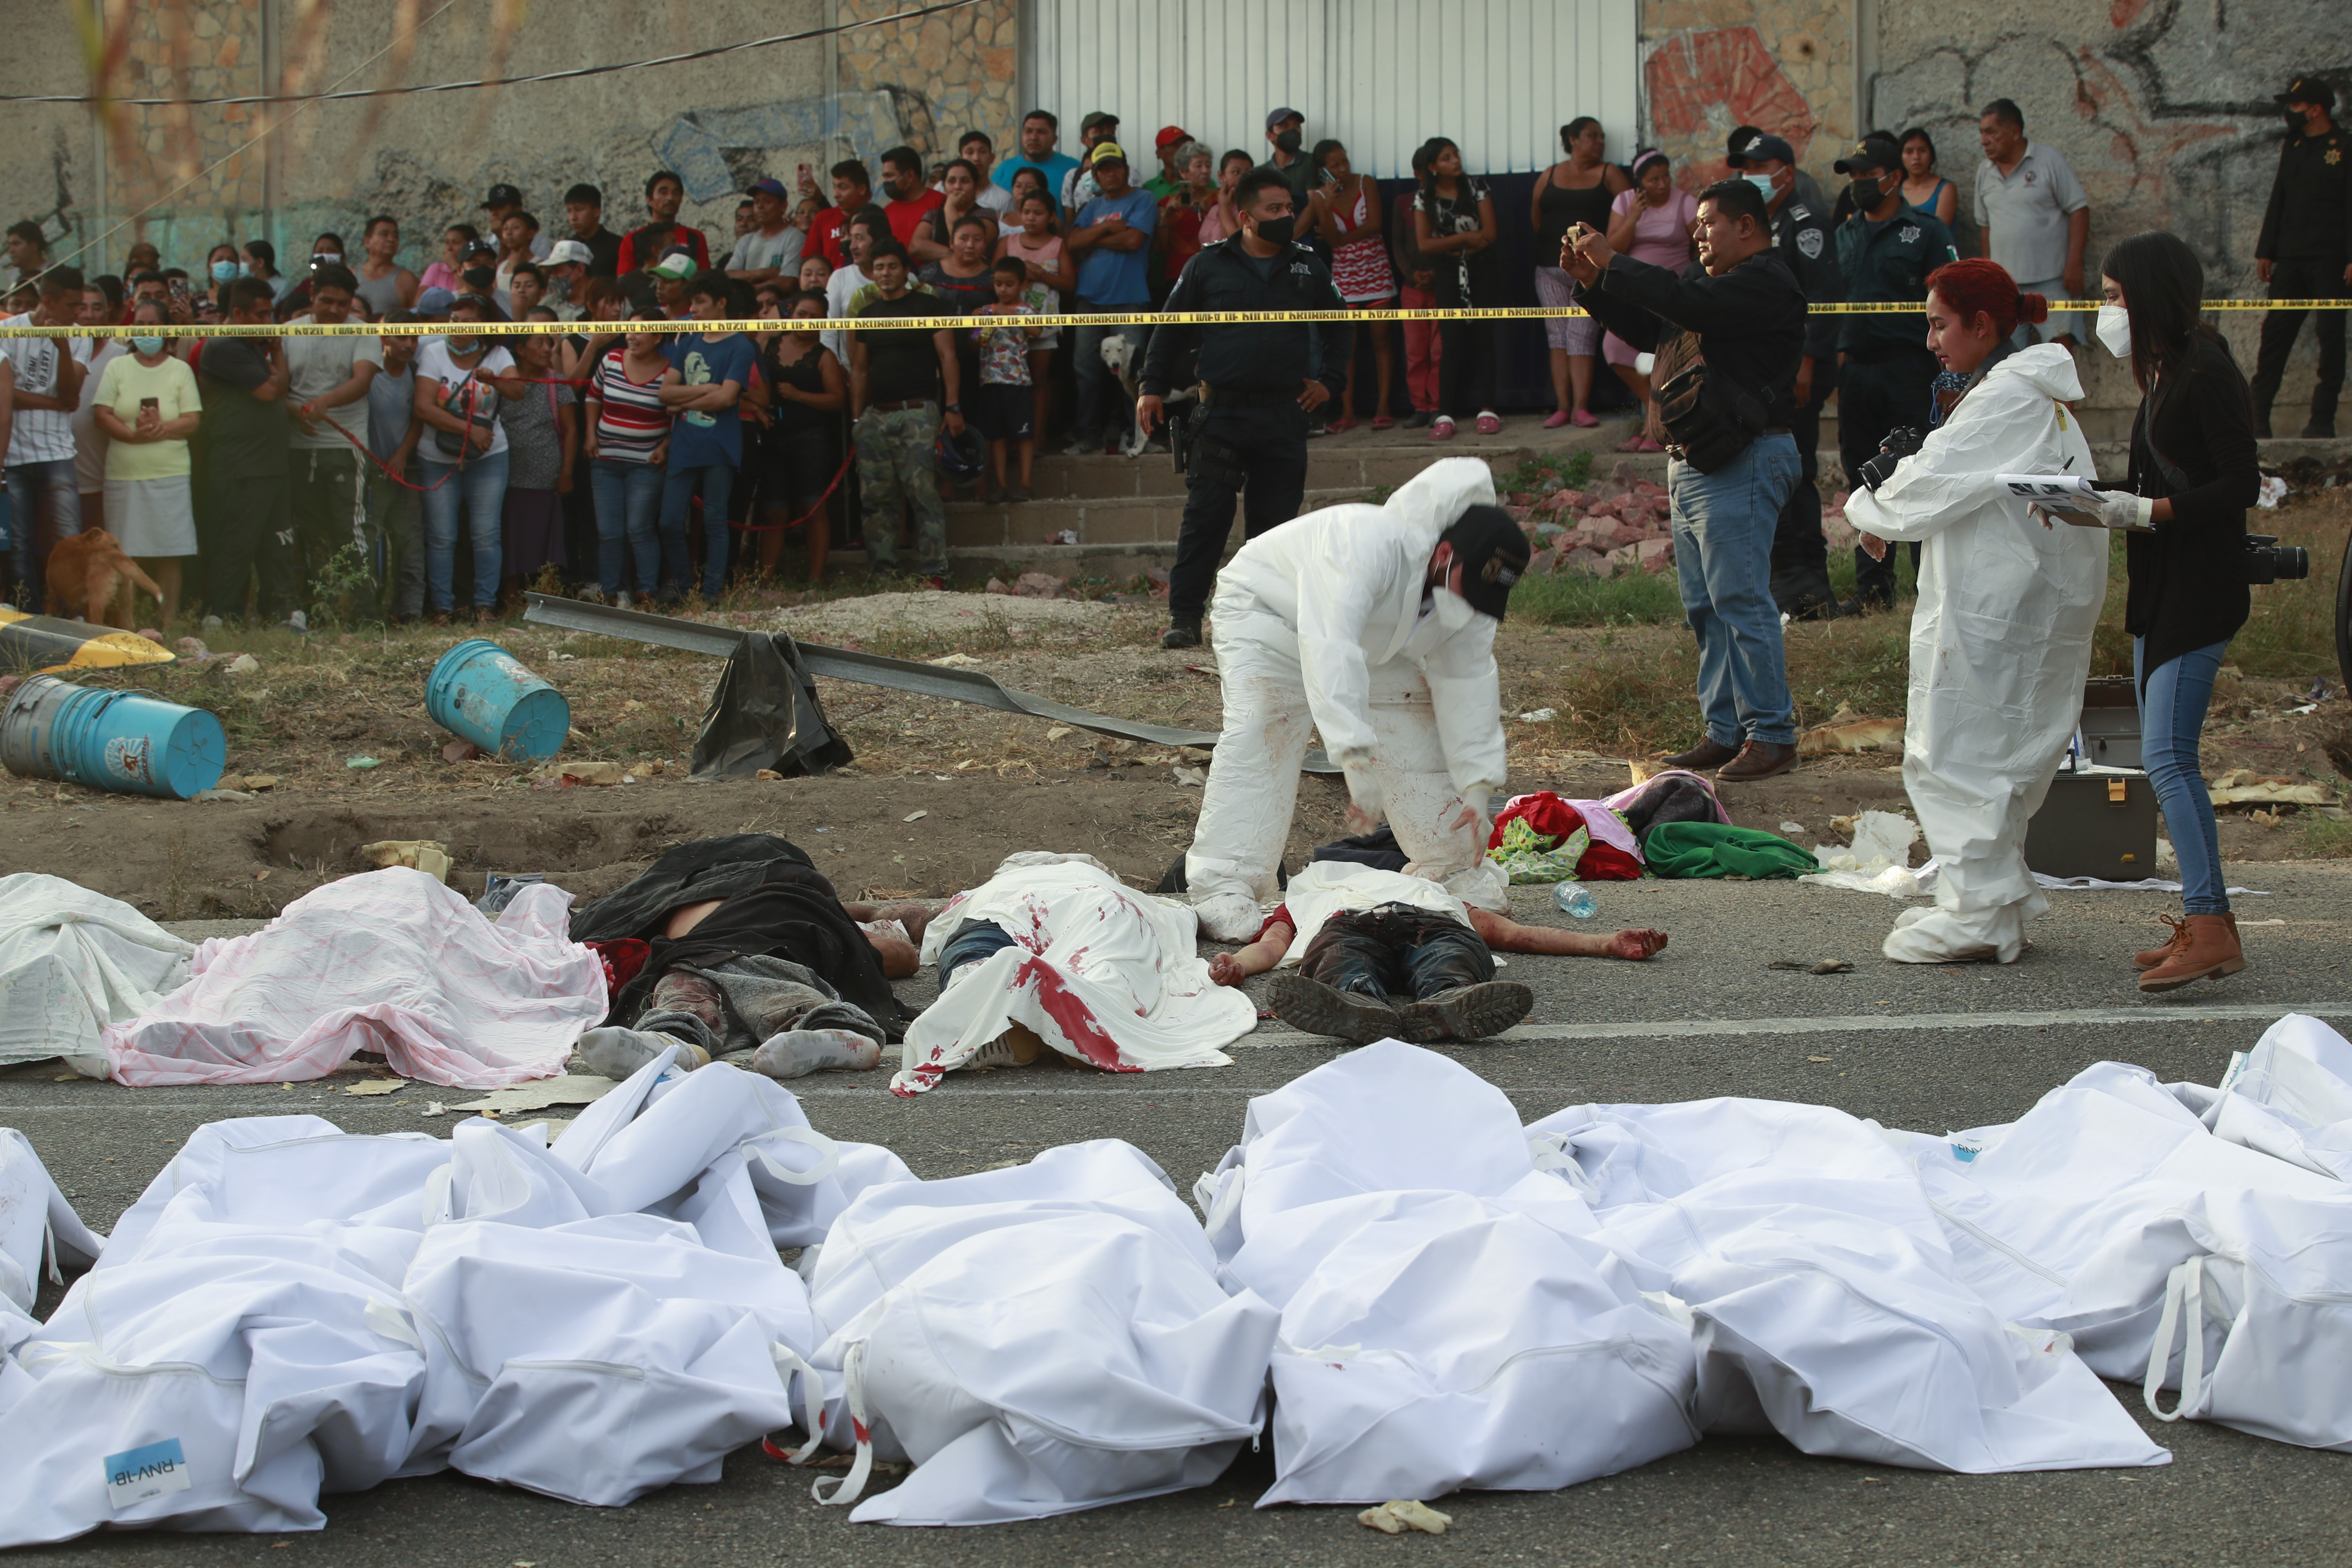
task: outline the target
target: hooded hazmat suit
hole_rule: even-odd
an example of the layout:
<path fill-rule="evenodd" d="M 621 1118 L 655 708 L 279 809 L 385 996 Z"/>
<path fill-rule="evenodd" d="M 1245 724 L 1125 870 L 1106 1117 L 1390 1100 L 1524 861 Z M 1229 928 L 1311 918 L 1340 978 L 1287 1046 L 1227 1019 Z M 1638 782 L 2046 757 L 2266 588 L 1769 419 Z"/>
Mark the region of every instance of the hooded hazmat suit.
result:
<path fill-rule="evenodd" d="M 2074 363 L 2063 346 L 2042 343 L 2000 359 L 1965 393 L 1949 417 L 1876 491 L 1854 489 L 1845 513 L 1856 529 L 1887 540 L 1923 542 L 1913 627 L 1903 771 L 1906 789 L 1939 868 L 1935 908 L 1906 910 L 1882 948 L 1895 962 L 2015 961 L 2022 948 L 2024 922 L 2048 907 L 2022 858 L 2028 821 L 2041 805 L 2076 724 L 2107 577 L 2108 535 L 2103 531 L 2042 524 L 1993 482 L 1999 473 L 2095 475 L 2090 447 L 2067 404 L 2084 395 Z"/>
<path fill-rule="evenodd" d="M 1440 883 L 1468 904 L 1497 911 L 1507 909 L 1507 880 L 1484 857 L 1485 804 L 1506 776 L 1492 616 L 1423 613 L 1429 561 L 1442 533 L 1471 506 L 1496 502 L 1491 471 L 1476 458 L 1438 460 L 1380 503 L 1322 508 L 1251 540 L 1223 570 L 1210 610 L 1224 713 L 1185 871 L 1202 931 L 1219 941 L 1248 940 L 1260 927 L 1259 900 L 1273 894 L 1311 729 L 1347 774 L 1352 800 L 1377 816 L 1383 808 L 1412 873 Z M 1465 804 L 1477 807 L 1475 820 L 1455 827 Z"/>

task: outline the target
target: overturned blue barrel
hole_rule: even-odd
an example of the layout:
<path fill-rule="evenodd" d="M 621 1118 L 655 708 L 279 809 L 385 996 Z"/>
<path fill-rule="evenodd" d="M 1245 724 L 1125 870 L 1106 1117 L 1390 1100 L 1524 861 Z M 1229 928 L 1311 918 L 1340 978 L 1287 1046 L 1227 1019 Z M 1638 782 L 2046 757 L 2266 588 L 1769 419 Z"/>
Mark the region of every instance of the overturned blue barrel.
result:
<path fill-rule="evenodd" d="M 226 735 L 215 715 L 138 691 L 90 689 L 40 674 L 22 680 L 0 715 L 0 763 L 17 775 L 75 783 L 111 792 L 184 799 L 215 786 L 226 765 Z"/>
<path fill-rule="evenodd" d="M 492 641 L 474 637 L 456 645 L 436 662 L 426 684 L 425 707 L 433 721 L 486 752 L 509 761 L 543 761 L 557 754 L 570 732 L 569 705 L 564 696 Z"/>

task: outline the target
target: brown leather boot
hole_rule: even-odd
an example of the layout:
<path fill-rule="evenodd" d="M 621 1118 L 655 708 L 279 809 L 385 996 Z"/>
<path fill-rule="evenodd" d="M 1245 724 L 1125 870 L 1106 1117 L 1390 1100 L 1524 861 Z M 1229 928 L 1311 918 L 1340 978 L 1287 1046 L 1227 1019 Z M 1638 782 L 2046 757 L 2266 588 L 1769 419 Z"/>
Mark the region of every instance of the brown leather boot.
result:
<path fill-rule="evenodd" d="M 1787 772 L 1798 764 L 1800 755 L 1796 745 L 1768 742 L 1749 739 L 1730 763 L 1717 771 L 1717 777 L 1719 782 L 1754 782 Z"/>
<path fill-rule="evenodd" d="M 1711 736 L 1703 736 L 1699 742 L 1685 751 L 1662 756 L 1657 759 L 1669 768 L 1697 772 L 1717 768 L 1732 760 L 1738 754 L 1738 748 L 1726 745 L 1714 740 Z"/>
<path fill-rule="evenodd" d="M 2170 935 L 2159 947 L 2136 952 L 2132 961 L 2136 969 L 2144 972 L 2157 967 L 2185 948 L 2188 940 L 2186 921 L 2168 915 L 2159 915 L 2159 921 L 2170 930 Z"/>
<path fill-rule="evenodd" d="M 2233 923 L 2227 915 L 2190 914 L 2181 922 L 2187 935 L 2180 951 L 2141 975 L 2137 987 L 2144 993 L 2164 993 L 2203 978 L 2231 974 L 2246 967 Z"/>

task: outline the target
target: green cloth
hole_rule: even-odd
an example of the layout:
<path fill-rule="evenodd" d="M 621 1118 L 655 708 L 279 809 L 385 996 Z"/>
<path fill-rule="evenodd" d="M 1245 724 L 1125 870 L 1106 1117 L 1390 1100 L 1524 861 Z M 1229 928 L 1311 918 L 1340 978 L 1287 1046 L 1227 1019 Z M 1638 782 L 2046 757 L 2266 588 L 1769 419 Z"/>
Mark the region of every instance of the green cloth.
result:
<path fill-rule="evenodd" d="M 1735 875 L 1753 879 L 1790 879 L 1821 869 L 1813 855 L 1790 841 L 1771 833 L 1714 823 L 1685 822 L 1663 824 L 1652 828 L 1641 840 L 1649 873 L 1660 878 L 1719 878 Z"/>

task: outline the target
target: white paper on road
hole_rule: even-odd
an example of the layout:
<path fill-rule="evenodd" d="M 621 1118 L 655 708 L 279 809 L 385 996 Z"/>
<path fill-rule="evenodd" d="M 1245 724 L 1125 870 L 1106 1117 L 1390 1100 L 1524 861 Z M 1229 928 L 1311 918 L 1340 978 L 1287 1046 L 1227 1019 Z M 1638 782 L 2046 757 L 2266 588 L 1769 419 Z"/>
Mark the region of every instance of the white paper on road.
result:
<path fill-rule="evenodd" d="M 417 870 L 391 868 L 330 882 L 293 902 L 261 932 L 205 942 L 196 950 L 189 983 L 135 1018 L 107 1029 L 104 1047 L 115 1079 L 134 1086 L 299 1080 L 325 1077 L 360 1050 L 381 1052 L 400 1076 L 452 1088 L 497 1089 L 559 1073 L 580 1033 L 602 1018 L 606 1004 L 602 963 L 567 933 L 568 892 L 544 882 L 525 886 L 493 922 L 436 879 Z"/>
<path fill-rule="evenodd" d="M 929 923 L 922 959 L 935 963 L 944 943 L 966 921 L 992 921 L 1013 938 L 1013 945 L 957 971 L 949 987 L 907 1030 L 901 1070 L 891 1079 L 891 1090 L 903 1096 L 923 1093 L 1016 1024 L 1028 1027 L 1055 1051 L 1107 1070 L 1129 1071 L 1231 1065 L 1223 1048 L 1255 1027 L 1256 1005 L 1238 989 L 1215 985 L 1198 950 L 1196 918 L 1190 907 L 1128 889 L 1116 876 L 1086 858 L 1066 858 L 1048 864 L 1004 865 L 992 879 L 950 901 Z"/>
<path fill-rule="evenodd" d="M 89 1077 L 105 1076 L 104 1027 L 137 1017 L 186 981 L 194 946 L 172 935 L 131 906 L 57 877 L 23 872 L 0 879 L 0 1064 L 62 1056 Z"/>

